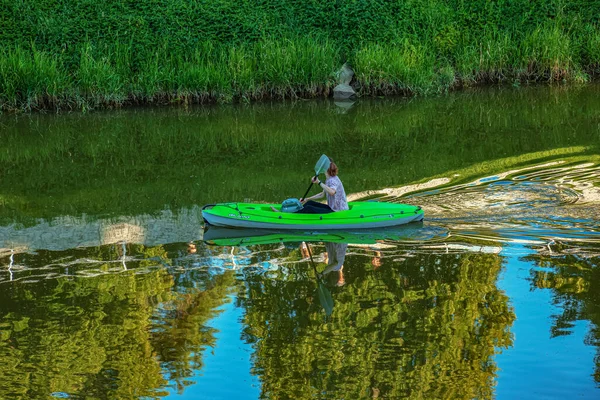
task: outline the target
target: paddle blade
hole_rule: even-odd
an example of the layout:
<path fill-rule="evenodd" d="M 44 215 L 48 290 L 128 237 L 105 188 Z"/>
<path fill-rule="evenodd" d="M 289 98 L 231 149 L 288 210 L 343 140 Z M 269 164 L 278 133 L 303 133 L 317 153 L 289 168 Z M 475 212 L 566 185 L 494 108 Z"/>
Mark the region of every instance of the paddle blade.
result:
<path fill-rule="evenodd" d="M 318 285 L 318 292 L 319 300 L 326 313 L 326 316 L 330 316 L 332 313 L 334 305 L 333 299 L 329 291 L 323 283 L 319 282 Z"/>
<path fill-rule="evenodd" d="M 329 168 L 330 164 L 330 162 L 329 157 L 323 154 L 318 161 L 315 166 L 315 175 L 318 175 L 325 172 Z"/>

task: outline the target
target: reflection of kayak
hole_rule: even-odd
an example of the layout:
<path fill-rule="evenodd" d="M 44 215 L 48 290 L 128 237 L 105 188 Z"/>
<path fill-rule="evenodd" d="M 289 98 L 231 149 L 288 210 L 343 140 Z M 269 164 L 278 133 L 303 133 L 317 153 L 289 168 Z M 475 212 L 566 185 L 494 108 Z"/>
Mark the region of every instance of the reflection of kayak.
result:
<path fill-rule="evenodd" d="M 282 205 L 276 204 L 225 203 L 203 206 L 202 213 L 204 219 L 209 225 L 244 228 L 306 230 L 361 229 L 378 228 L 395 226 L 422 220 L 424 216 L 423 210 L 419 207 L 411 205 L 381 202 L 349 202 L 349 210 L 323 214 L 286 213 L 279 211 Z"/>
<path fill-rule="evenodd" d="M 320 231 L 295 231 L 287 230 L 283 231 L 252 229 L 242 229 L 208 226 L 204 233 L 203 239 L 207 244 L 223 246 L 240 246 L 279 243 L 314 242 L 323 242 L 357 244 L 374 244 L 381 240 L 391 240 L 395 241 L 406 240 L 422 240 L 422 221 L 408 225 L 374 230 L 336 231 L 332 230 Z"/>

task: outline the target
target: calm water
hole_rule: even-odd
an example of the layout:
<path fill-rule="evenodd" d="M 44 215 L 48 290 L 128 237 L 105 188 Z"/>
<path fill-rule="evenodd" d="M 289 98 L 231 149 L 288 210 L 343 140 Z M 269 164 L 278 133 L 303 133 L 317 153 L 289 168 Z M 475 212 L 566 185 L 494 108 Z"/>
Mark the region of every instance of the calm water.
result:
<path fill-rule="evenodd" d="M 94 398 L 274 398 L 370 399 L 375 398 L 599 398 L 600 386 L 600 86 L 571 87 L 473 90 L 429 99 L 359 101 L 355 103 L 305 102 L 167 109 L 120 110 L 87 114 L 0 116 L 0 399 Z M 202 231 L 201 205 L 221 201 L 277 201 L 303 194 L 316 159 L 324 152 L 336 160 L 349 197 L 418 204 L 425 209 L 425 222 L 382 232 L 344 232 L 287 237 L 280 234 L 227 239 L 221 230 Z M 334 252 L 344 259 L 342 271 L 316 278 Z"/>

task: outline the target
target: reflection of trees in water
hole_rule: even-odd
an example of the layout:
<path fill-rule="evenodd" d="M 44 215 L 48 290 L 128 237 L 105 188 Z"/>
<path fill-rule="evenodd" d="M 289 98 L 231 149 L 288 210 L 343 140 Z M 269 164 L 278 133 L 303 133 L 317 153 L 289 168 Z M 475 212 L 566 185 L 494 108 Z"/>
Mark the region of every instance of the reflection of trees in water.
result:
<path fill-rule="evenodd" d="M 400 263 L 388 263 L 376 271 L 359 256 L 347 255 L 345 262 L 346 287 L 331 289 L 336 302 L 331 317 L 325 320 L 315 295 L 315 284 L 309 268 L 302 263 L 291 266 L 286 277 L 276 280 L 266 281 L 260 276 L 249 274 L 246 278 L 246 294 L 237 300 L 246 309 L 244 338 L 256 348 L 253 357 L 256 372 L 262 379 L 264 397 L 299 398 L 325 397 L 330 398 L 398 397 L 451 398 L 492 398 L 496 368 L 493 359 L 496 349 L 510 346 L 513 340 L 509 330 L 515 317 L 504 294 L 495 287 L 502 259 L 496 254 L 464 254 L 459 255 L 418 255 Z"/>
<path fill-rule="evenodd" d="M 95 398 L 137 398 L 141 396 L 156 396 L 167 394 L 162 388 L 171 383 L 180 391 L 188 384 L 194 369 L 202 365 L 202 350 L 214 342 L 214 332 L 205 327 L 208 320 L 216 315 L 216 309 L 223 304 L 234 279 L 231 273 L 213 277 L 204 274 L 194 287 L 180 288 L 164 267 L 137 273 L 134 268 L 120 274 L 104 274 L 87 278 L 64 277 L 29 283 L 15 282 L 3 285 L 0 299 L 0 398 L 49 398 L 52 392 L 60 392 Z M 136 249 L 150 257 L 163 256 L 165 251 L 159 248 Z M 106 249 L 89 249 L 91 255 Z M 151 261 L 142 261 L 136 265 L 142 267 Z"/>
<path fill-rule="evenodd" d="M 218 314 L 217 308 L 224 304 L 234 284 L 234 275 L 231 271 L 224 274 L 215 276 L 211 281 L 206 282 L 206 288 L 188 290 L 177 295 L 173 300 L 162 306 L 159 312 L 160 317 L 153 321 L 153 328 L 154 332 L 151 339 L 152 346 L 159 358 L 163 372 L 167 374 L 167 378 L 175 384 L 178 392 L 182 392 L 186 385 L 190 384 L 189 378 L 203 367 L 202 358 L 204 349 L 209 346 L 214 348 L 216 340 L 213 334 L 217 331 L 206 324 Z"/>
<path fill-rule="evenodd" d="M 4 367 L 0 371 L 2 398 L 21 396 L 32 398 L 49 398 L 52 392 L 81 393 L 94 397 L 105 397 L 107 392 L 116 397 L 130 397 L 135 394 L 149 395 L 166 383 L 156 362 L 151 347 L 146 345 L 149 339 L 148 321 L 152 313 L 151 300 L 163 294 L 172 284 L 171 278 L 163 271 L 156 271 L 140 276 L 130 273 L 72 280 L 66 278 L 34 284 L 11 285 L 0 294 L 4 340 L 0 344 L 0 361 Z"/>
<path fill-rule="evenodd" d="M 531 270 L 532 287 L 542 289 L 550 289 L 553 294 L 553 303 L 562 309 L 561 314 L 553 316 L 554 321 L 550 333 L 552 337 L 570 334 L 575 322 L 579 320 L 589 320 L 592 324 L 590 330 L 585 339 L 585 344 L 597 346 L 596 365 L 594 376 L 595 381 L 600 383 L 600 247 L 581 249 L 575 248 L 563 243 L 557 243 L 549 249 L 524 258 L 547 270 Z"/>

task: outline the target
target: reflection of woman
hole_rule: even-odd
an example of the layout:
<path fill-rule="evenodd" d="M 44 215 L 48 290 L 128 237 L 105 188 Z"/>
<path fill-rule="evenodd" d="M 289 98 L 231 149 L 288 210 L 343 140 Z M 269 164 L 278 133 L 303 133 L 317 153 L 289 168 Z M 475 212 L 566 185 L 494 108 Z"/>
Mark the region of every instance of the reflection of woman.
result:
<path fill-rule="evenodd" d="M 338 175 L 338 166 L 330 159 L 331 162 L 329 167 L 326 172 L 326 181 L 324 182 L 320 181 L 317 176 L 312 178 L 312 182 L 318 185 L 323 191 L 315 195 L 305 199 L 300 199 L 300 201 L 304 203 L 304 208 L 298 212 L 301 213 L 327 213 L 333 211 L 340 211 L 349 209 L 344 187 Z M 327 198 L 327 205 L 315 202 L 314 199 L 322 198 L 325 194 Z"/>
<path fill-rule="evenodd" d="M 338 271 L 338 278 L 337 285 L 341 286 L 345 284 L 343 273 L 343 262 L 344 264 L 348 244 L 344 243 L 334 243 L 327 242 L 325 245 L 327 252 L 327 259 L 326 261 L 327 265 L 321 274 L 322 275 L 328 274 L 333 271 Z"/>

